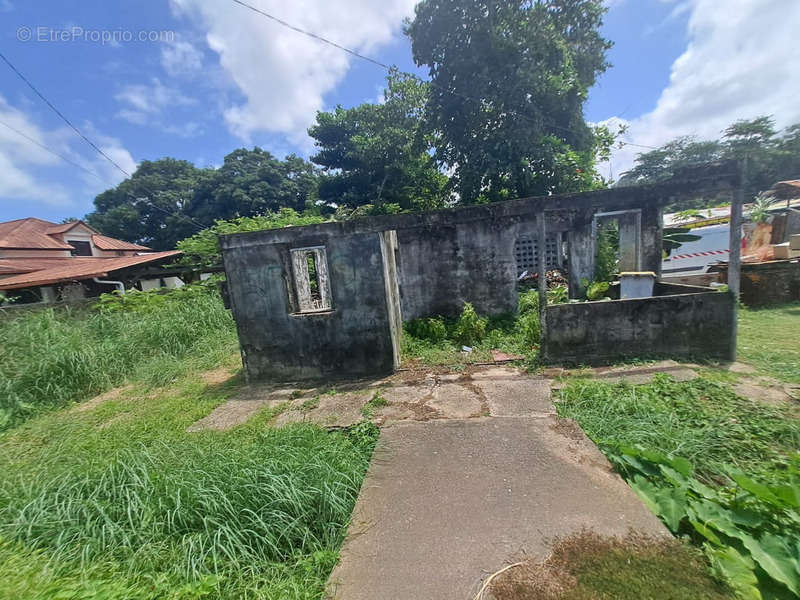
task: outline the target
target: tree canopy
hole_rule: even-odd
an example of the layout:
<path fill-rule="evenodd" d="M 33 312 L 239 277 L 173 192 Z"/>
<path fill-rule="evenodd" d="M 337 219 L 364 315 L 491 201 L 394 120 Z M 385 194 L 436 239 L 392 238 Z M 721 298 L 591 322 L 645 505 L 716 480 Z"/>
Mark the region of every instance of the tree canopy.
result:
<path fill-rule="evenodd" d="M 316 141 L 317 153 L 310 159 L 326 171 L 320 179 L 319 198 L 323 203 L 354 208 L 371 204 L 376 212 L 403 210 L 420 210 L 441 207 L 445 202 L 447 177 L 439 171 L 431 155 L 432 140 L 425 130 L 425 107 L 429 92 L 428 85 L 412 77 L 393 71 L 388 77 L 383 103 L 367 103 L 348 109 L 337 106 L 333 112 L 319 112 L 308 134 Z"/>
<path fill-rule="evenodd" d="M 749 199 L 769 188 L 777 181 L 800 178 L 800 124 L 796 124 L 780 132 L 776 131 L 774 120 L 766 115 L 749 120 L 739 120 L 727 127 L 718 140 L 699 140 L 693 136 L 678 137 L 657 149 L 637 155 L 634 167 L 623 175 L 617 184 L 622 186 L 660 182 L 670 178 L 682 167 L 725 159 L 746 160 L 746 194 Z M 675 209 L 703 208 L 715 199 L 696 198 L 666 208 Z"/>
<path fill-rule="evenodd" d="M 406 25 L 416 65 L 428 67 L 431 81 L 425 116 L 437 139 L 435 156 L 439 164 L 452 170 L 452 181 L 463 203 L 590 189 L 601 182 L 594 169 L 597 153 L 607 150 L 611 140 L 606 129 L 596 133 L 583 119 L 583 105 L 597 76 L 609 66 L 604 55 L 612 44 L 598 33 L 605 10 L 602 0 L 486 0 L 471 2 L 460 0 L 423 0 L 415 7 L 415 18 Z"/>
<path fill-rule="evenodd" d="M 311 163 L 291 154 L 281 161 L 268 152 L 256 147 L 251 150 L 240 148 L 226 156 L 220 169 L 198 168 L 186 161 L 166 158 L 155 161 L 143 161 L 131 177 L 96 197 L 95 210 L 86 216 L 88 223 L 105 234 L 143 244 L 159 250 L 175 248 L 177 242 L 194 234 L 200 229 L 213 225 L 217 219 L 232 219 L 267 214 L 287 207 L 300 212 L 315 202 L 318 173 Z"/>

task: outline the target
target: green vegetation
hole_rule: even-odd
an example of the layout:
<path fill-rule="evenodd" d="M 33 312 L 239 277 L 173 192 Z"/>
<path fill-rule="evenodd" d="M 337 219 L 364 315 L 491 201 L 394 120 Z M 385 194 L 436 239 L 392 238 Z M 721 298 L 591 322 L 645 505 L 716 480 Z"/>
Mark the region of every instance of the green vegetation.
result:
<path fill-rule="evenodd" d="M 388 401 L 381 395 L 379 390 L 374 393 L 372 398 L 362 407 L 362 414 L 366 419 L 371 419 L 375 410 L 383 407 L 387 405 Z"/>
<path fill-rule="evenodd" d="M 523 355 L 530 363 L 535 360 L 540 334 L 537 290 L 531 290 L 520 294 L 518 315 L 509 315 L 494 317 L 479 317 L 470 303 L 465 304 L 462 314 L 456 319 L 447 319 L 439 316 L 418 319 L 404 323 L 403 357 L 429 365 L 458 365 L 492 360 L 491 350 L 496 349 L 507 353 Z M 462 351 L 462 346 L 469 346 L 473 351 L 466 353 Z"/>
<path fill-rule="evenodd" d="M 796 123 L 779 132 L 772 117 L 761 116 L 750 120 L 739 120 L 727 127 L 719 140 L 699 140 L 693 136 L 678 137 L 659 148 L 637 155 L 635 166 L 620 179 L 619 185 L 651 184 L 660 182 L 680 174 L 681 169 L 693 165 L 721 160 L 741 160 L 747 157 L 746 198 L 754 198 L 761 192 L 768 190 L 775 182 L 794 178 L 800 169 L 800 123 Z M 720 193 L 706 197 L 680 198 L 665 207 L 667 212 L 681 212 L 689 216 L 693 210 L 718 206 L 730 201 L 727 193 Z"/>
<path fill-rule="evenodd" d="M 222 305 L 214 284 L 186 287 L 170 293 L 130 293 L 121 298 L 109 296 L 93 308 L 51 308 L 4 316 L 0 322 L 0 337 L 3 341 L 3 359 L 0 363 L 0 430 L 14 425 L 42 411 L 84 399 L 125 382 L 135 382 L 146 385 L 164 385 L 186 371 L 213 367 L 236 350 L 236 338 L 232 318 Z"/>
<path fill-rule="evenodd" d="M 711 576 L 701 553 L 685 543 L 630 534 L 625 538 L 607 538 L 588 531 L 584 531 L 556 542 L 551 555 L 542 563 L 529 562 L 509 571 L 492 586 L 493 597 L 499 600 L 519 600 L 535 598 L 541 600 L 675 600 L 681 599 L 708 600 L 732 599 L 734 595 L 725 585 Z"/>
<path fill-rule="evenodd" d="M 798 343 L 798 332 L 800 328 L 800 304 L 790 304 L 768 309 L 744 309 L 739 311 L 739 334 L 738 351 L 740 359 L 750 363 L 763 373 L 789 383 L 800 384 L 800 343 Z"/>
<path fill-rule="evenodd" d="M 747 598 L 789 598 L 800 592 L 800 564 L 796 555 L 795 541 L 800 535 L 800 459 L 796 453 L 800 443 L 800 424 L 790 409 L 760 405 L 737 396 L 727 384 L 703 379 L 678 384 L 662 374 L 651 384 L 636 387 L 583 380 L 570 381 L 561 394 L 561 401 L 557 404 L 559 416 L 575 418 L 642 498 L 675 534 L 686 535 L 703 548 L 713 567 Z"/>
<path fill-rule="evenodd" d="M 375 428 L 367 423 L 345 432 L 329 433 L 313 426 L 269 427 L 270 410 L 229 432 L 186 433 L 185 428 L 227 398 L 239 384 L 236 376 L 220 384 L 205 384 L 190 372 L 168 387 L 153 390 L 127 389 L 93 408 L 49 413 L 31 420 L 0 438 L 0 577 L 3 597 L 51 599 L 74 598 L 132 599 L 247 598 L 319 598 L 333 564 L 377 436 Z M 226 361 L 229 372 L 237 357 L 230 354 Z"/>
<path fill-rule="evenodd" d="M 223 220 L 217 220 L 214 225 L 179 242 L 176 247 L 184 253 L 179 262 L 182 264 L 212 266 L 220 265 L 222 261 L 218 240 L 219 235 L 243 232 L 259 231 L 269 229 L 316 224 L 326 220 L 321 216 L 308 211 L 301 214 L 290 208 L 281 208 L 279 211 L 251 217 L 241 217 L 227 221 Z"/>

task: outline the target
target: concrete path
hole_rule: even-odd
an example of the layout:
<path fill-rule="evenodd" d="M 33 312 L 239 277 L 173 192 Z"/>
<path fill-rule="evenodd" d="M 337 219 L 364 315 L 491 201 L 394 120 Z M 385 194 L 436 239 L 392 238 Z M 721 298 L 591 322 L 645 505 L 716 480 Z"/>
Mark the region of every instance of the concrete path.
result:
<path fill-rule="evenodd" d="M 586 527 L 603 534 L 625 534 L 630 528 L 658 535 L 669 535 L 657 519 L 611 469 L 606 460 L 575 423 L 541 414 L 527 417 L 491 417 L 423 422 L 404 421 L 382 430 L 375 455 L 361 491 L 340 561 L 329 580 L 329 598 L 340 600 L 471 600 L 484 578 L 520 556 L 546 556 L 552 537 L 567 535 Z"/>

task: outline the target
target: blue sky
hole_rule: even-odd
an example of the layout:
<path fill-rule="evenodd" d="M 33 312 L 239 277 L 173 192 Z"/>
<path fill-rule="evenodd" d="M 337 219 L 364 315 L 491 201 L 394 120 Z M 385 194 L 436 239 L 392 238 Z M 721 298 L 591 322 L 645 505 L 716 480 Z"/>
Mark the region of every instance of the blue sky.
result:
<path fill-rule="evenodd" d="M 0 50 L 74 123 L 129 173 L 139 161 L 171 156 L 191 161 L 200 166 L 217 165 L 236 147 L 258 145 L 280 156 L 292 152 L 308 157 L 314 149 L 305 132 L 317 110 L 377 100 L 386 74 L 381 69 L 286 29 L 228 0 L 88 0 L 40 1 L 0 0 Z M 781 0 L 729 0 L 721 12 L 717 0 L 610 0 L 603 33 L 616 44 L 608 55 L 613 66 L 591 91 L 585 112 L 588 121 L 628 124 L 624 140 L 654 146 L 682 133 L 711 137 L 735 119 L 773 113 L 781 127 L 800 120 L 792 65 L 800 64 L 799 45 L 786 44 L 800 20 L 800 2 Z M 95 194 L 119 182 L 123 176 L 78 139 L 4 63 L 0 63 L 0 220 L 34 216 L 56 220 L 89 212 Z M 290 4 L 276 0 L 250 0 L 264 10 L 392 65 L 424 74 L 412 64 L 410 46 L 400 30 L 403 17 L 412 14 L 414 0 L 299 0 Z M 627 145 L 602 167 L 603 175 L 615 175 L 629 167 L 638 149 Z M 5 126 L 10 126 L 99 176 L 95 177 L 51 155 Z"/>

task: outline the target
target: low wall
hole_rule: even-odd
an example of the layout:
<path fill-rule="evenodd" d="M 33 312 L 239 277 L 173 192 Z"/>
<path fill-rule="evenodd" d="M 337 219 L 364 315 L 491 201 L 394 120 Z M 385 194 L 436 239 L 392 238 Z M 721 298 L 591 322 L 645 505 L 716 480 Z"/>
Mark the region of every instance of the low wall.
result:
<path fill-rule="evenodd" d="M 800 259 L 785 260 L 760 263 L 742 263 L 741 268 L 740 297 L 743 304 L 750 307 L 756 307 L 783 304 L 800 301 Z M 721 271 L 721 280 L 727 283 L 727 265 Z"/>
<path fill-rule="evenodd" d="M 547 333 L 543 348 L 543 360 L 548 363 L 590 364 L 608 362 L 628 357 L 663 356 L 729 359 L 733 341 L 733 299 L 732 294 L 714 291 L 701 291 L 689 286 L 675 286 L 674 294 L 649 298 L 553 305 L 546 308 Z"/>

